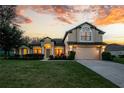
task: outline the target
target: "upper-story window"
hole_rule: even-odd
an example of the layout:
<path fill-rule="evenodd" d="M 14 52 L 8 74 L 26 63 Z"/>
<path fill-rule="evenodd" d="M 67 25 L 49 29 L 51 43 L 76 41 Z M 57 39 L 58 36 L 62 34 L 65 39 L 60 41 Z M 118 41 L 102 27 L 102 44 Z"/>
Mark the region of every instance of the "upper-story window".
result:
<path fill-rule="evenodd" d="M 81 41 L 92 41 L 92 34 L 91 29 L 90 29 L 87 27 L 83 28 L 81 30 Z"/>

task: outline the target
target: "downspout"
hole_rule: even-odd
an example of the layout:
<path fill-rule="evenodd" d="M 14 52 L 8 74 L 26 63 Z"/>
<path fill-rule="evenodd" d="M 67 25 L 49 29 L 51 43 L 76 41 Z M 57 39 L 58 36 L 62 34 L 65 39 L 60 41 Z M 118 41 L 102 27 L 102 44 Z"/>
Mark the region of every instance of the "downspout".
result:
<path fill-rule="evenodd" d="M 76 44 L 77 42 L 77 32 L 78 28 L 76 28 Z"/>

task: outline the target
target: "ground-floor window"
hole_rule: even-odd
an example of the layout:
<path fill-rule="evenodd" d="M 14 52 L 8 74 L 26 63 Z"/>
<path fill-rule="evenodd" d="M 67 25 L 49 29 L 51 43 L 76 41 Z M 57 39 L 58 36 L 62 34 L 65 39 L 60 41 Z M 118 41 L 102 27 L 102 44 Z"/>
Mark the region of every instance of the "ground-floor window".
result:
<path fill-rule="evenodd" d="M 33 52 L 35 54 L 41 54 L 41 49 L 34 49 Z"/>
<path fill-rule="evenodd" d="M 55 51 L 55 55 L 57 56 L 61 56 L 59 55 L 63 54 L 63 49 L 61 48 L 56 48 Z"/>
<path fill-rule="evenodd" d="M 41 54 L 42 52 L 41 53 L 41 48 L 33 48 L 33 53 L 36 54 Z"/>
<path fill-rule="evenodd" d="M 20 54 L 23 55 L 29 54 L 28 53 L 28 49 L 26 48 L 21 48 Z"/>

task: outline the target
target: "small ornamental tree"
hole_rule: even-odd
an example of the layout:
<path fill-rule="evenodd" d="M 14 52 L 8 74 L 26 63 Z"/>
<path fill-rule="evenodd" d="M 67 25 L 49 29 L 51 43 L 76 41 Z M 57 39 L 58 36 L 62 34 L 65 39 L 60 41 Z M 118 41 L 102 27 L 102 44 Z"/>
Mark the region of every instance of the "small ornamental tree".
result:
<path fill-rule="evenodd" d="M 69 54 L 68 59 L 70 60 L 74 60 L 75 58 L 75 56 L 76 52 L 74 51 L 69 51 Z"/>

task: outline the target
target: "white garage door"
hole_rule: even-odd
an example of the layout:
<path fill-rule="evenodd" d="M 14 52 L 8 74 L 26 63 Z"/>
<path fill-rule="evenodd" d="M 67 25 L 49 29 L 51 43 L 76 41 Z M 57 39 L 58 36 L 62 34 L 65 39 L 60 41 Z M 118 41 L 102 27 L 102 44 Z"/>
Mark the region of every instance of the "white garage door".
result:
<path fill-rule="evenodd" d="M 97 48 L 76 48 L 76 59 L 99 59 L 99 50 L 98 52 Z"/>

